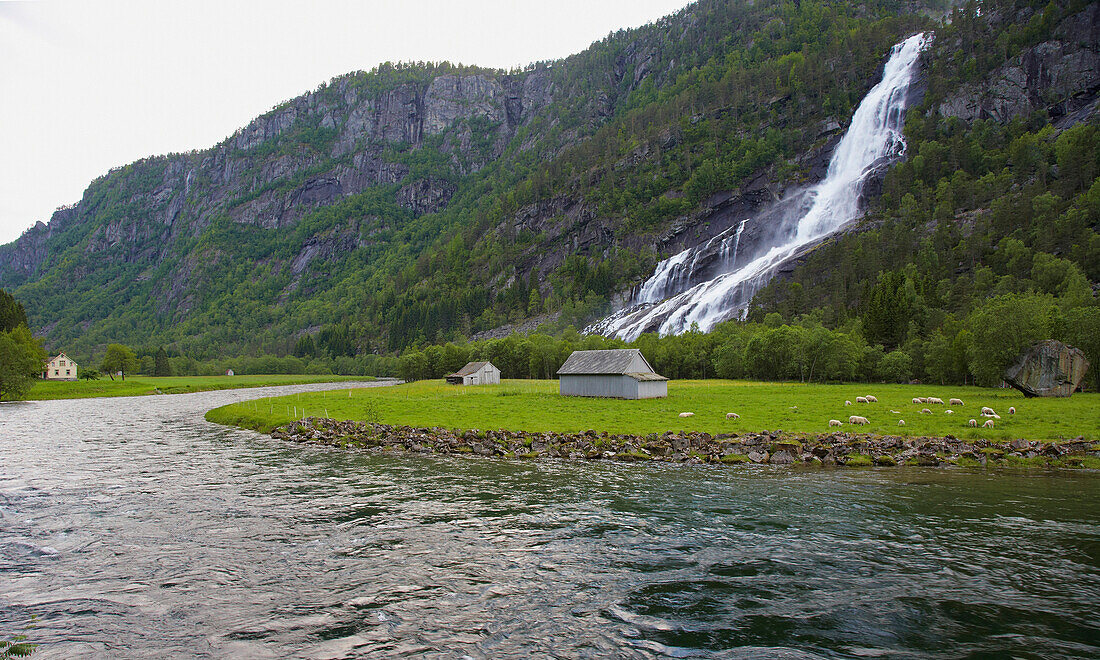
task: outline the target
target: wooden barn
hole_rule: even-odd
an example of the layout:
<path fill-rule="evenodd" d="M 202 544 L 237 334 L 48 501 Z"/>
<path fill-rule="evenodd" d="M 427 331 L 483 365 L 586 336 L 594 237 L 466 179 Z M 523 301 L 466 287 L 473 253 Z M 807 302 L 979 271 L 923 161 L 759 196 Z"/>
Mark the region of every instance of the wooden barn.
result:
<path fill-rule="evenodd" d="M 487 360 L 479 362 L 471 362 L 457 372 L 445 376 L 446 382 L 450 384 L 461 385 L 475 385 L 500 384 L 500 370 Z"/>
<path fill-rule="evenodd" d="M 583 396 L 631 399 L 662 398 L 667 396 L 667 378 L 657 375 L 638 349 L 615 349 L 611 350 L 574 351 L 558 372 L 560 394 L 564 396 Z"/>

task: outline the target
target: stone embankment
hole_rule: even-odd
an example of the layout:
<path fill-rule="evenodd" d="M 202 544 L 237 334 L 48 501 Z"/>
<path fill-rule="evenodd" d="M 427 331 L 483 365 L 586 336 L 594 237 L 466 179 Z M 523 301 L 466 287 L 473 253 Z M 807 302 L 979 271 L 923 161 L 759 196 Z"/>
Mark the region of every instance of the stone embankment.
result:
<path fill-rule="evenodd" d="M 454 454 L 504 457 L 731 464 L 746 463 L 785 465 L 793 464 L 862 466 L 867 465 L 973 466 L 992 464 L 1019 465 L 1094 466 L 1100 456 L 1100 446 L 1082 438 L 1062 442 L 963 440 L 952 437 L 913 437 L 842 433 L 810 435 L 775 432 L 712 435 L 700 432 L 670 432 L 640 436 L 591 431 L 576 433 L 462 430 L 396 426 L 310 417 L 273 430 L 273 438 L 335 447 L 423 454 Z"/>

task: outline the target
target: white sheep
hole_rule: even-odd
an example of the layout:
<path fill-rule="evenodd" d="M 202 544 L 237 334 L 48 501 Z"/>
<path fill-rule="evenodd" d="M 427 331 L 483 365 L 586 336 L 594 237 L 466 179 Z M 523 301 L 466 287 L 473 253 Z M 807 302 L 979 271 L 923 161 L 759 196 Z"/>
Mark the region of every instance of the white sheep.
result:
<path fill-rule="evenodd" d="M 968 426 L 971 427 L 977 427 L 978 425 L 977 420 L 972 418 L 968 420 Z"/>
<path fill-rule="evenodd" d="M 983 428 L 994 428 L 994 420 L 992 419 L 987 419 L 983 425 L 982 424 Z"/>
<path fill-rule="evenodd" d="M 941 405 L 945 405 L 943 400 L 939 398 L 934 397 L 930 397 L 926 400 L 928 404 Z"/>
<path fill-rule="evenodd" d="M 852 405 L 852 401 L 848 400 L 845 400 L 844 406 L 850 406 Z"/>
<path fill-rule="evenodd" d="M 869 424 L 869 420 L 867 418 L 860 416 L 849 416 L 849 423 L 851 424 L 864 425 Z"/>
<path fill-rule="evenodd" d="M 964 404 L 962 400 L 957 398 L 950 398 L 949 403 L 950 405 L 954 405 L 963 406 Z"/>
<path fill-rule="evenodd" d="M 946 411 L 945 409 L 945 414 L 954 414 L 954 411 L 951 409 L 947 409 Z"/>
<path fill-rule="evenodd" d="M 868 403 L 868 399 L 866 397 L 862 396 L 858 396 L 856 399 L 857 404 L 858 403 Z"/>
<path fill-rule="evenodd" d="M 902 419 L 898 421 L 898 425 L 899 427 L 903 427 L 906 425 L 905 420 Z"/>
<path fill-rule="evenodd" d="M 932 414 L 932 412 L 930 409 L 926 408 L 925 408 L 920 411 L 920 414 Z"/>
<path fill-rule="evenodd" d="M 873 403 L 877 403 L 877 401 L 878 401 L 876 397 L 871 395 L 867 395 L 865 398 L 867 402 Z"/>
<path fill-rule="evenodd" d="M 679 412 L 679 417 L 684 418 L 695 416 L 693 412 L 681 412 L 680 414 Z"/>
<path fill-rule="evenodd" d="M 926 397 L 920 397 L 916 399 L 916 402 L 923 404 L 927 403 L 927 401 L 928 401 Z"/>
<path fill-rule="evenodd" d="M 915 397 L 911 400 L 913 404 L 920 404 L 924 403 L 924 399 Z"/>
<path fill-rule="evenodd" d="M 842 426 L 842 422 L 840 420 L 832 419 L 827 423 L 831 427 L 837 427 Z"/>
<path fill-rule="evenodd" d="M 1014 407 L 1010 407 L 1008 410 L 1008 414 L 1015 414 L 1016 411 Z"/>
<path fill-rule="evenodd" d="M 892 414 L 900 414 L 900 411 L 896 410 L 890 410 L 889 412 Z"/>
<path fill-rule="evenodd" d="M 732 412 L 730 412 L 726 414 L 726 418 L 727 420 L 734 419 L 740 419 L 740 415 L 736 413 Z"/>
<path fill-rule="evenodd" d="M 993 409 L 988 407 L 982 407 L 980 414 L 984 416 L 988 416 L 994 414 L 996 414 L 995 413 Z"/>

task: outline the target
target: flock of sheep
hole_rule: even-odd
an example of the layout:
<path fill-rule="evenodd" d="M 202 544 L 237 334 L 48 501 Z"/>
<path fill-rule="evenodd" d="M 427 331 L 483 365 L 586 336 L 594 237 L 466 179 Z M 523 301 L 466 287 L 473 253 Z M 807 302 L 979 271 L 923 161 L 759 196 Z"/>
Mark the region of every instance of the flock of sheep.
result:
<path fill-rule="evenodd" d="M 957 398 L 950 398 L 946 404 L 942 399 L 935 397 L 914 397 L 911 402 L 915 404 L 965 406 L 964 402 Z M 1000 420 L 1000 416 L 990 407 L 982 407 L 980 416 L 989 418 L 982 424 L 983 428 L 994 428 L 994 419 Z M 870 423 L 866 417 L 853 415 L 848 418 L 848 423 L 862 426 Z M 877 403 L 877 397 L 869 395 L 867 396 L 856 397 L 856 403 Z M 840 420 L 833 419 L 828 421 L 831 427 L 844 425 Z M 968 427 L 978 427 L 977 419 L 968 419 Z M 923 408 L 919 414 L 933 414 L 931 409 Z M 899 419 L 898 426 L 903 428 L 906 424 L 904 419 Z M 1009 407 L 1008 414 L 1015 414 L 1015 407 Z M 954 414 L 954 410 L 946 409 L 944 414 Z M 846 399 L 845 406 L 852 406 L 852 401 Z M 891 413 L 900 414 L 899 410 L 890 410 Z"/>
<path fill-rule="evenodd" d="M 946 404 L 942 399 L 935 397 L 914 397 L 911 402 L 915 404 L 965 406 L 964 402 L 957 398 L 950 398 Z M 982 424 L 983 428 L 994 428 L 994 420 L 999 420 L 1000 416 L 991 408 L 983 406 L 979 416 L 990 418 Z M 852 414 L 848 419 L 849 424 L 862 426 L 870 423 L 867 417 Z M 856 403 L 877 403 L 878 399 L 873 395 L 855 397 Z M 839 427 L 843 425 L 842 421 L 831 418 L 828 422 L 829 427 Z M 740 419 L 740 415 L 729 411 L 726 415 L 727 420 Z M 977 427 L 979 422 L 971 417 L 968 421 L 968 427 Z M 685 418 L 694 416 L 695 412 L 681 412 L 678 417 Z M 923 408 L 919 414 L 933 414 L 929 408 Z M 904 419 L 899 419 L 898 426 L 903 428 L 906 424 Z M 1015 414 L 1015 407 L 1009 407 L 1008 414 Z M 846 400 L 843 405 L 848 406 L 853 405 L 851 400 Z M 954 414 L 954 410 L 946 409 L 944 414 Z M 891 413 L 900 414 L 898 410 L 890 410 Z"/>

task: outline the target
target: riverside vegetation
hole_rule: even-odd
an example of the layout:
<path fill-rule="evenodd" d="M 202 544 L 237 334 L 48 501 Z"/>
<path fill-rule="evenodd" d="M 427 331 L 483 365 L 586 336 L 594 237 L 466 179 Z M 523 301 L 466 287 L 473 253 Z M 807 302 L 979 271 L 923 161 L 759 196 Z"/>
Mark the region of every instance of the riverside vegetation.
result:
<path fill-rule="evenodd" d="M 424 382 L 386 388 L 342 390 L 250 401 L 214 409 L 205 415 L 209 421 L 270 432 L 279 437 L 326 444 L 454 453 L 517 455 L 513 442 L 528 447 L 540 442 L 545 456 L 633 459 L 780 462 L 834 462 L 855 465 L 880 455 L 879 464 L 931 461 L 984 465 L 990 457 L 1016 464 L 1099 466 L 1100 394 L 1085 394 L 1066 399 L 1026 399 L 1014 391 L 977 388 L 892 385 L 818 385 L 732 381 L 676 381 L 669 384 L 669 398 L 634 401 L 558 396 L 556 381 L 508 381 L 498 386 L 460 387 Z M 919 413 L 928 405 L 911 403 L 918 396 L 960 397 L 965 406 L 936 406 L 932 415 Z M 984 405 L 1001 414 L 994 429 L 968 427 Z M 853 413 L 870 418 L 871 425 L 855 428 L 845 423 Z M 844 405 L 873 391 L 878 403 Z M 828 419 L 844 420 L 842 429 L 829 428 Z M 741 418 L 726 420 L 726 412 L 736 412 Z M 678 418 L 685 411 L 696 413 L 692 418 Z"/>

